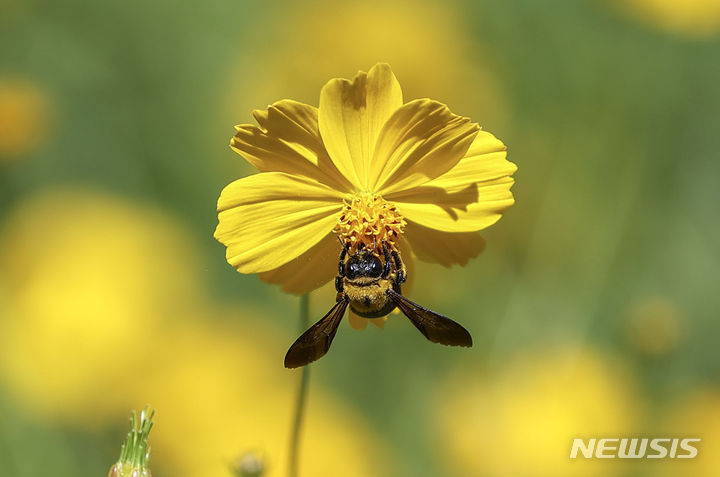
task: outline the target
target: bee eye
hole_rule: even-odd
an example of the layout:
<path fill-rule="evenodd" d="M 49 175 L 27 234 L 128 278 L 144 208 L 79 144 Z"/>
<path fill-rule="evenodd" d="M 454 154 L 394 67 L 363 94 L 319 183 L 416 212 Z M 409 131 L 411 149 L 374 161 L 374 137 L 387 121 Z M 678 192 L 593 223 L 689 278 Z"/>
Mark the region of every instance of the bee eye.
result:
<path fill-rule="evenodd" d="M 376 259 L 371 262 L 370 271 L 370 275 L 374 277 L 378 277 L 382 274 L 383 268 L 383 267 L 380 261 Z"/>
<path fill-rule="evenodd" d="M 360 271 L 359 265 L 355 262 L 349 262 L 346 267 L 346 277 L 352 279 L 357 277 Z"/>

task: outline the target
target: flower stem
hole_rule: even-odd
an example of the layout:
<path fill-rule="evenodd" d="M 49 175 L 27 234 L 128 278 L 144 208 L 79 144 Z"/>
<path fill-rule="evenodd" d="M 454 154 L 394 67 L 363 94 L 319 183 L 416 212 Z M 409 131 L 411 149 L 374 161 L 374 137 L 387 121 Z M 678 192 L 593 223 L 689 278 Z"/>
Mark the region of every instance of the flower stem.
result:
<path fill-rule="evenodd" d="M 300 436 L 302 428 L 303 419 L 308 390 L 310 373 L 309 364 L 302 368 L 296 402 L 294 419 L 291 434 L 290 442 L 288 476 L 291 477 L 298 477 L 299 473 L 299 456 Z M 299 324 L 300 332 L 304 333 L 309 326 L 309 294 L 305 294 L 300 297 L 300 320 Z"/>

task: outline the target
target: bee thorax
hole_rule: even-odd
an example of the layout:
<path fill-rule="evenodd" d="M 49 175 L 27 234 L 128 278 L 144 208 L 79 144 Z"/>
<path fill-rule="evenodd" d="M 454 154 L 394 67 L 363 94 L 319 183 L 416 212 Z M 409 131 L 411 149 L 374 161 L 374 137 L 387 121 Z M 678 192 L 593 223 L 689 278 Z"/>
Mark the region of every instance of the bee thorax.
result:
<path fill-rule="evenodd" d="M 377 318 L 388 315 L 395 307 L 394 303 L 390 300 L 387 294 L 387 289 L 391 288 L 392 284 L 388 279 L 372 280 L 363 279 L 351 280 L 345 279 L 344 289 L 350 301 L 350 307 L 352 311 L 361 316 L 368 318 Z"/>

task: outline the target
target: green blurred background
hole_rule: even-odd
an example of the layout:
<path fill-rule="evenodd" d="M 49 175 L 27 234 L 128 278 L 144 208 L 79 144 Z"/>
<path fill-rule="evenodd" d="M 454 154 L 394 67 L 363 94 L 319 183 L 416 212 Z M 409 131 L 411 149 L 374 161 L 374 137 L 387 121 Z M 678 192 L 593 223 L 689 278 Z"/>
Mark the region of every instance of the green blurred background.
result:
<path fill-rule="evenodd" d="M 304 476 L 565 476 L 720 475 L 720 295 L 717 291 L 720 227 L 717 218 L 720 136 L 720 2 L 713 0 L 554 1 L 354 2 L 139 1 L 113 2 L 2 0 L 0 8 L 0 476 L 102 476 L 117 458 L 130 409 L 150 403 L 158 409 L 151 466 L 157 476 L 229 476 L 234 458 L 250 451 L 266 459 L 269 475 L 282 475 L 297 373 L 282 369 L 282 357 L 297 333 L 297 298 L 234 270 L 224 261 L 224 248 L 214 241 L 215 203 L 223 186 L 253 170 L 227 146 L 235 124 L 251 122 L 251 110 L 287 97 L 315 105 L 323 82 L 387 60 L 404 88 L 405 98 L 431 97 L 472 118 L 508 144 L 510 159 L 519 165 L 514 191 L 517 203 L 486 234 L 486 251 L 463 269 L 419 264 L 411 297 L 458 320 L 472 331 L 476 346 L 468 351 L 430 345 L 403 319 L 391 318 L 383 330 L 341 328 L 331 354 L 314 366 L 303 458 Z M 569 461 L 572 437 L 701 436 L 700 457 L 693 461 Z M 332 302 L 332 290 L 322 289 L 311 297 L 312 315 L 320 318 Z"/>

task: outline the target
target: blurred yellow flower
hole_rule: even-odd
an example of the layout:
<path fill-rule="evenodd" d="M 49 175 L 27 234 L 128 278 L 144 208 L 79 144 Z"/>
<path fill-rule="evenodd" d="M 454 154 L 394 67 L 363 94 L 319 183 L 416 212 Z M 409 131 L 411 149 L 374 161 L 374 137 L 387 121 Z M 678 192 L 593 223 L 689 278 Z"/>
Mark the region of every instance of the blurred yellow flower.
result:
<path fill-rule="evenodd" d="M 569 460 L 572 438 L 589 437 L 625 436 L 631 434 L 639 407 L 629 379 L 608 357 L 586 349 L 553 349 L 523 355 L 489 373 L 476 372 L 474 382 L 466 373 L 441 386 L 442 395 L 438 397 L 439 411 L 436 421 L 439 433 L 445 437 L 437 441 L 447 453 L 446 460 L 463 476 L 553 477 L 576 476 L 588 477 L 620 475 L 623 464 L 614 460 L 610 466 L 605 460 Z"/>
<path fill-rule="evenodd" d="M 640 20 L 668 31 L 690 37 L 702 38 L 712 36 L 720 32 L 720 0 L 638 0 L 620 1 L 616 0 L 612 2 L 619 8 L 627 12 Z"/>
<path fill-rule="evenodd" d="M 193 250 L 186 242 L 183 229 L 153 209 L 92 191 L 56 190 L 28 200 L 12 212 L 0 236 L 0 381 L 22 407 L 40 417 L 66 420 L 78 427 L 102 428 L 130 408 L 149 401 L 163 416 L 153 432 L 154 465 L 162 474 L 179 476 L 227 477 L 236 458 L 247 452 L 257 452 L 266 462 L 265 477 L 283 473 L 295 375 L 286 372 L 274 358 L 284 350 L 287 340 L 278 340 L 277 331 L 260 328 L 245 309 L 242 328 L 227 329 L 197 318 L 200 307 L 208 307 L 194 277 Z M 347 476 L 393 475 L 380 438 L 373 433 L 362 419 L 343 407 L 315 387 L 303 444 L 302 475 L 335 476 L 339 468 Z M 227 312 L 213 309 L 201 315 L 214 318 Z M 238 310 L 232 310 L 232 321 L 237 322 Z"/>
<path fill-rule="evenodd" d="M 389 63 L 403 80 L 403 91 L 407 98 L 434 97 L 470 116 L 481 114 L 487 124 L 497 128 L 505 119 L 507 110 L 501 80 L 494 74 L 492 50 L 480 44 L 472 30 L 473 25 L 454 2 L 434 2 L 406 0 L 368 0 L 360 2 L 348 0 L 310 0 L 300 3 L 291 2 L 283 7 L 285 14 L 257 27 L 254 35 L 244 38 L 256 46 L 244 50 L 246 60 L 232 80 L 236 98 L 231 104 L 242 111 L 271 103 L 279 97 L 288 95 L 309 102 L 316 98 L 316 86 L 329 78 L 352 74 L 362 65 L 371 65 L 380 61 Z M 357 32 L 369 32 L 359 41 Z M 251 77 L 259 78 L 263 81 L 247 81 Z"/>
<path fill-rule="evenodd" d="M 44 94 L 33 84 L 24 80 L 5 78 L 0 78 L 0 160 L 15 159 L 30 152 L 42 142 L 47 135 L 48 111 L 48 102 Z"/>
<path fill-rule="evenodd" d="M 625 330 L 626 336 L 631 345 L 639 352 L 648 356 L 660 356 L 665 355 L 675 350 L 684 334 L 682 324 L 688 322 L 682 319 L 681 312 L 673 302 L 663 297 L 646 297 L 632 304 L 628 310 L 627 325 Z"/>
<path fill-rule="evenodd" d="M 658 431 L 658 435 L 662 437 L 701 438 L 700 442 L 696 444 L 698 451 L 697 457 L 693 459 L 664 459 L 662 468 L 654 474 L 660 477 L 714 477 L 720 475 L 720 455 L 717 451 L 720 447 L 720 389 L 716 388 L 697 391 L 693 394 L 678 402 L 672 402 L 668 407 L 667 418 Z"/>
<path fill-rule="evenodd" d="M 422 259 L 446 264 L 463 263 L 481 251 L 483 241 L 476 232 L 495 223 L 513 202 L 511 187 L 516 166 L 506 160 L 506 149 L 503 143 L 468 119 L 453 114 L 444 104 L 428 99 L 403 102 L 401 87 L 387 64 L 377 64 L 366 73 L 360 71 L 353 81 L 333 79 L 322 88 L 319 108 L 286 99 L 253 114 L 260 126 L 239 125 L 230 146 L 261 172 L 233 182 L 224 189 L 218 202 L 219 223 L 214 236 L 227 247 L 227 261 L 243 273 L 258 273 L 263 280 L 282 284 L 287 291 L 303 294 L 327 282 L 334 276 L 340 247 L 335 234 L 354 251 L 361 245 L 371 249 L 385 242 L 391 249 L 402 250 L 408 260 L 411 248 Z"/>
<path fill-rule="evenodd" d="M 91 417 L 128 409 L 127 403 L 116 407 L 120 386 L 146 366 L 146 348 L 151 347 L 158 329 L 199 301 L 192 263 L 193 253 L 184 239 L 184 231 L 164 215 L 150 208 L 98 193 L 68 189 L 44 193 L 21 204 L 9 216 L 0 237 L 0 377 L 19 398 L 19 402 L 36 412 L 70 418 L 79 416 Z"/>
<path fill-rule="evenodd" d="M 156 473 L 181 477 L 228 477 L 238 458 L 250 454 L 262 457 L 265 477 L 287 475 L 287 443 L 297 376 L 284 370 L 276 358 L 285 345 L 276 332 L 247 310 L 214 311 L 213 316 L 230 314 L 236 324 L 242 315 L 242 326 L 209 326 L 210 320 L 187 320 L 167 332 L 155 351 L 155 358 L 136 385 L 137 398 L 152 403 L 163 416 L 153 431 L 153 467 Z M 394 476 L 382 438 L 374 434 L 363 419 L 333 399 L 319 386 L 314 386 L 303 433 L 300 475 L 318 477 Z"/>

